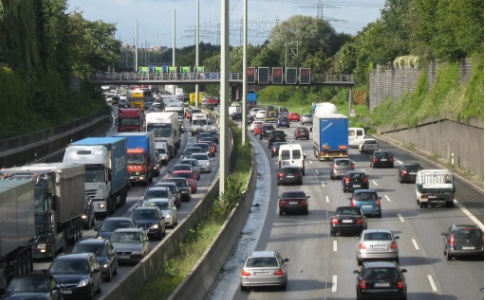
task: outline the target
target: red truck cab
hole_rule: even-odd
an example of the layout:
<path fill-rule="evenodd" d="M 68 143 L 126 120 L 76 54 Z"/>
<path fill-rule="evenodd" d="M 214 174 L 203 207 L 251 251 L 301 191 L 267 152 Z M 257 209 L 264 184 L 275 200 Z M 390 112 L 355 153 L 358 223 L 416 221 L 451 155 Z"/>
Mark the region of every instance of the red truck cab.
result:
<path fill-rule="evenodd" d="M 140 109 L 136 108 L 120 108 L 118 111 L 118 118 L 116 123 L 118 132 L 140 132 L 144 131 L 143 126 L 143 113 Z"/>
<path fill-rule="evenodd" d="M 156 172 L 158 165 L 156 166 L 157 161 L 149 159 L 146 152 L 143 148 L 139 147 L 134 149 L 127 149 L 128 160 L 127 161 L 128 171 L 130 178 L 130 182 L 141 183 L 147 185 L 152 182 L 153 177 L 158 176 L 157 172 Z"/>

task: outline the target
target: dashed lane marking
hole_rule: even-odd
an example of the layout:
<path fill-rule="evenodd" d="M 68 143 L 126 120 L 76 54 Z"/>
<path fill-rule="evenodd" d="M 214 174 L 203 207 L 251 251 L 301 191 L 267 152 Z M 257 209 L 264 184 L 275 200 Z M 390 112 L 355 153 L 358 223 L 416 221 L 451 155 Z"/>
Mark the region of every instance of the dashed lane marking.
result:
<path fill-rule="evenodd" d="M 329 203 L 330 200 L 328 196 L 325 196 L 326 203 Z"/>
<path fill-rule="evenodd" d="M 383 196 L 386 198 L 388 202 L 391 202 L 391 200 L 387 195 Z"/>
<path fill-rule="evenodd" d="M 337 275 L 333 275 L 332 280 L 332 291 L 333 293 L 337 292 Z"/>
<path fill-rule="evenodd" d="M 437 292 L 437 288 L 433 279 L 431 275 L 427 275 L 428 279 L 433 291 L 436 292 Z"/>
<path fill-rule="evenodd" d="M 397 215 L 401 222 L 405 222 L 404 219 L 401 214 L 397 214 Z"/>
<path fill-rule="evenodd" d="M 418 245 L 418 244 L 415 239 L 411 238 L 413 239 L 411 239 L 414 246 L 416 250 L 420 250 L 419 246 Z"/>
<path fill-rule="evenodd" d="M 377 182 L 373 180 L 372 179 L 372 183 L 376 186 L 378 186 Z"/>
<path fill-rule="evenodd" d="M 337 240 L 333 240 L 333 251 L 336 252 L 337 252 Z"/>

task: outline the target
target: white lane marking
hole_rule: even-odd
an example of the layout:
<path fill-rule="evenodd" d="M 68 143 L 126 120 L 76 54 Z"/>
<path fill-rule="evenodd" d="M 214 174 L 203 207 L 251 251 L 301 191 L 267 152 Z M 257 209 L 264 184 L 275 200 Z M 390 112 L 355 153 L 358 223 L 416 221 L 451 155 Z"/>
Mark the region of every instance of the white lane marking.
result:
<path fill-rule="evenodd" d="M 431 275 L 427 275 L 428 279 L 433 291 L 436 292 L 437 292 L 437 288 L 433 279 Z"/>
<path fill-rule="evenodd" d="M 397 215 L 401 222 L 404 222 L 404 220 L 401 214 L 397 214 Z"/>
<path fill-rule="evenodd" d="M 329 202 L 330 201 L 328 196 L 325 196 L 325 199 L 328 204 Z"/>
<path fill-rule="evenodd" d="M 311 164 L 313 164 L 313 162 L 311 161 L 307 161 Z"/>
<path fill-rule="evenodd" d="M 391 202 L 391 200 L 387 195 L 383 196 L 386 198 L 388 202 Z"/>
<path fill-rule="evenodd" d="M 399 160 L 394 159 L 396 160 L 394 161 L 400 164 L 403 164 L 403 162 Z"/>
<path fill-rule="evenodd" d="M 336 252 L 337 252 L 337 240 L 333 240 L 333 251 Z"/>
<path fill-rule="evenodd" d="M 377 182 L 373 180 L 372 179 L 372 183 L 376 186 L 378 186 Z"/>
<path fill-rule="evenodd" d="M 412 238 L 412 243 L 413 243 L 416 250 L 420 250 L 420 249 L 415 239 Z"/>
<path fill-rule="evenodd" d="M 333 275 L 332 282 L 332 291 L 333 293 L 337 292 L 337 275 Z"/>
<path fill-rule="evenodd" d="M 324 182 L 321 182 L 321 186 L 324 187 L 326 186 Z"/>
<path fill-rule="evenodd" d="M 466 216 L 467 216 L 476 224 L 484 231 L 484 224 L 478 219 L 467 209 L 458 201 L 456 200 L 454 200 L 455 204 L 463 211 Z"/>
<path fill-rule="evenodd" d="M 318 170 L 314 170 L 315 174 L 317 174 L 318 176 L 319 172 Z"/>

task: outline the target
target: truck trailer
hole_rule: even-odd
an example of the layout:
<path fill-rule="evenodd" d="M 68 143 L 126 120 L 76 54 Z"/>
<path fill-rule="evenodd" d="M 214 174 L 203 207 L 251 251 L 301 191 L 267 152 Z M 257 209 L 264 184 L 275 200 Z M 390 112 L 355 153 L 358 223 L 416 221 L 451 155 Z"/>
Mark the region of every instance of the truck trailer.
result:
<path fill-rule="evenodd" d="M 319 161 L 337 158 L 345 158 L 349 157 L 349 153 L 348 128 L 349 124 L 347 116 L 337 113 L 337 109 L 333 104 L 327 103 L 323 103 L 320 109 L 317 108 L 313 117 L 313 124 L 312 131 L 314 155 Z"/>
<path fill-rule="evenodd" d="M 35 236 L 34 213 L 34 186 L 31 180 L 23 180 L 19 181 L 7 180 L 0 180 L 0 260 L 0 289 L 4 290 L 12 277 L 16 275 L 26 274 L 32 272 L 33 266 L 31 252 L 31 248 L 28 244 Z"/>
<path fill-rule="evenodd" d="M 91 137 L 72 143 L 66 148 L 63 159 L 63 163 L 81 164 L 85 166 L 85 190 L 87 194 L 93 198 L 94 207 L 96 215 L 106 216 L 115 212 L 116 207 L 124 205 L 126 202 L 127 192 L 130 187 L 128 174 L 127 161 L 127 141 L 126 137 Z"/>
<path fill-rule="evenodd" d="M 85 170 L 83 166 L 79 165 L 59 163 L 41 163 L 17 167 L 0 170 L 4 175 L 4 179 L 15 181 L 21 180 L 25 181 L 34 182 L 35 235 L 35 239 L 30 244 L 32 247 L 32 258 L 37 259 L 54 258 L 57 252 L 61 250 L 66 251 L 69 243 L 73 244 L 82 238 L 82 215 L 84 212 L 84 204 L 85 194 L 84 190 L 85 178 Z"/>
<path fill-rule="evenodd" d="M 165 141 L 169 145 L 171 157 L 174 157 L 180 147 L 181 141 L 181 132 L 179 124 L 178 116 L 176 112 L 148 112 L 146 115 L 146 132 L 154 132 L 155 142 L 161 142 Z"/>

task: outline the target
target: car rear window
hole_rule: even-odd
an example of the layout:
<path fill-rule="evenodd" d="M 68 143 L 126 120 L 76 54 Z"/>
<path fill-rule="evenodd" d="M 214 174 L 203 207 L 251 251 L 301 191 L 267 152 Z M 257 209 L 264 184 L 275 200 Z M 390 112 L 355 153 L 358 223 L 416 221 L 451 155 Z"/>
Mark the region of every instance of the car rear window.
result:
<path fill-rule="evenodd" d="M 366 270 L 364 275 L 365 279 L 370 280 L 395 280 L 399 278 L 399 274 L 395 268 L 371 268 Z"/>
<path fill-rule="evenodd" d="M 287 174 L 291 174 L 299 172 L 299 169 L 296 167 L 285 167 L 287 168 L 283 168 L 279 171 L 282 173 Z"/>
<path fill-rule="evenodd" d="M 351 164 L 350 161 L 346 160 L 338 160 L 337 162 L 336 160 L 336 165 L 339 166 L 349 166 Z"/>
<path fill-rule="evenodd" d="M 154 198 L 168 198 L 168 193 L 167 189 L 162 189 L 158 190 L 153 189 L 149 189 L 146 194 L 145 198 L 146 200 Z"/>
<path fill-rule="evenodd" d="M 286 192 L 282 194 L 282 198 L 306 198 L 306 194 L 303 192 L 296 191 L 294 192 Z"/>
<path fill-rule="evenodd" d="M 364 240 L 392 240 L 392 237 L 390 233 L 386 232 L 369 232 L 371 233 L 366 233 L 364 236 Z"/>
<path fill-rule="evenodd" d="M 301 159 L 301 151 L 299 150 L 292 150 L 292 155 L 293 159 Z"/>
<path fill-rule="evenodd" d="M 468 239 L 481 238 L 482 236 L 482 231 L 478 229 L 468 228 L 462 228 L 464 229 L 459 229 L 454 231 L 454 234 L 455 238 L 462 239 Z"/>
<path fill-rule="evenodd" d="M 373 201 L 377 198 L 375 193 L 371 192 L 358 192 L 360 193 L 355 193 L 354 198 L 357 200 L 363 200 L 361 201 L 368 200 Z"/>
<path fill-rule="evenodd" d="M 363 173 L 351 173 L 350 175 L 349 173 L 349 178 L 353 179 L 357 179 L 364 178 L 365 176 L 365 174 Z"/>
<path fill-rule="evenodd" d="M 289 160 L 290 158 L 290 151 L 288 150 L 283 150 L 282 153 L 281 157 L 283 161 L 284 160 Z"/>
<path fill-rule="evenodd" d="M 336 214 L 343 215 L 360 215 L 360 214 L 359 210 L 355 209 L 338 209 L 336 212 Z"/>
<path fill-rule="evenodd" d="M 276 258 L 271 257 L 269 258 L 249 258 L 247 262 L 246 267 L 253 268 L 272 267 L 278 267 L 278 263 L 276 259 Z"/>

